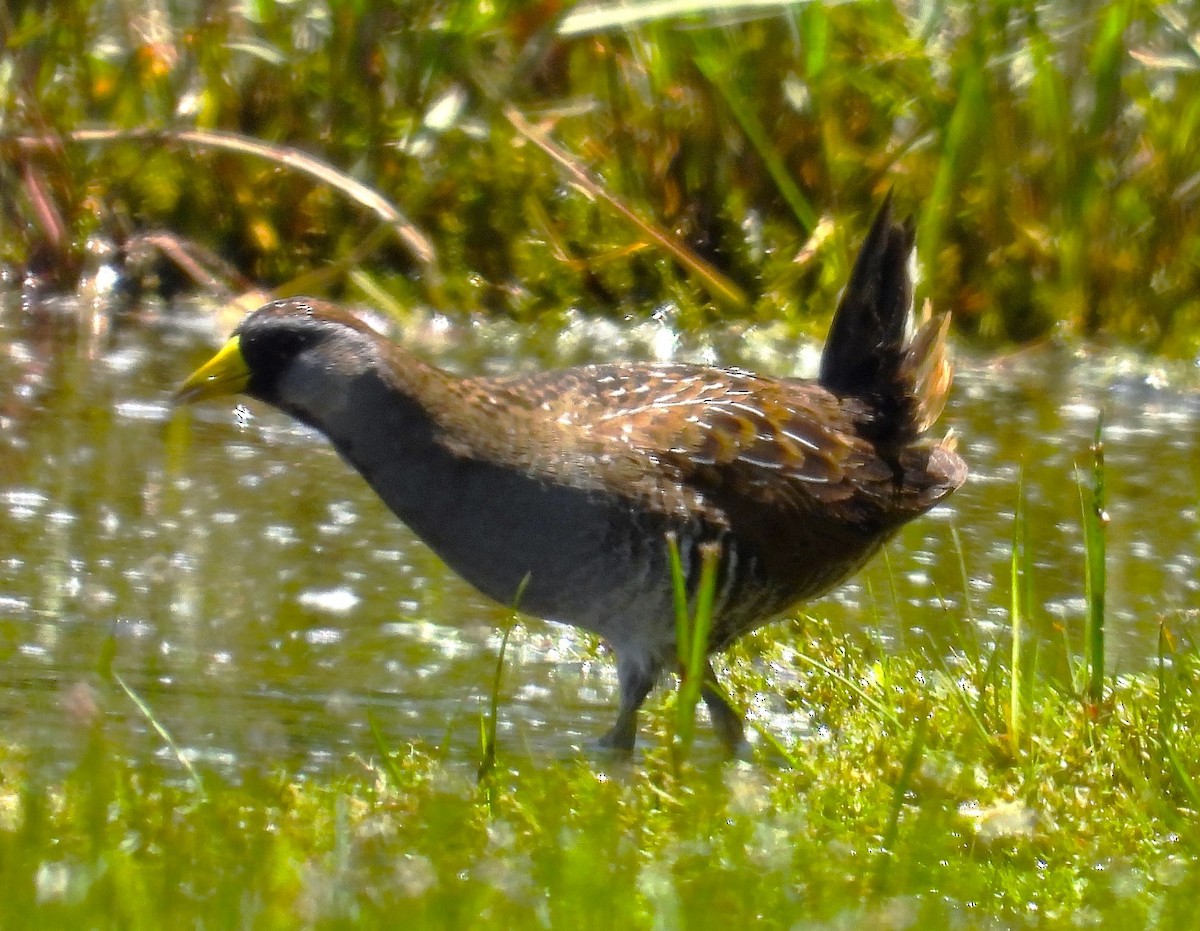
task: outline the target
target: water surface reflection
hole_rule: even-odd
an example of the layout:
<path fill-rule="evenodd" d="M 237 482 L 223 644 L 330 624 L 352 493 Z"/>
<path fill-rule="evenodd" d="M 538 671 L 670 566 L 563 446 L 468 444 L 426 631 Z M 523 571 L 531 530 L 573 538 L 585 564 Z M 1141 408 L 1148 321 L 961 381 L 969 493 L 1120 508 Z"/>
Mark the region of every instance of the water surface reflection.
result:
<path fill-rule="evenodd" d="M 180 417 L 169 408 L 169 390 L 209 353 L 219 334 L 209 314 L 191 307 L 123 319 L 105 334 L 81 327 L 76 307 L 0 311 L 0 383 L 10 386 L 0 406 L 0 713 L 8 738 L 51 760 L 77 741 L 92 715 L 105 712 L 134 754 L 162 754 L 162 742 L 97 670 L 110 660 L 193 755 L 216 764 L 340 768 L 373 751 L 368 711 L 394 745 L 418 736 L 469 753 L 494 665 L 497 623 L 506 615 L 456 578 L 402 527 L 323 441 L 272 411 L 209 403 Z M 910 526 L 862 576 L 811 609 L 859 635 L 938 653 L 1004 638 L 1012 515 L 1022 471 L 1036 568 L 1039 634 L 1060 669 L 1064 642 L 1077 641 L 1083 606 L 1076 462 L 1084 466 L 1099 411 L 1105 409 L 1111 525 L 1109 662 L 1118 669 L 1141 668 L 1153 658 L 1159 621 L 1187 631 L 1200 604 L 1196 574 L 1199 394 L 1131 361 L 1045 352 L 986 366 L 963 363 L 947 420 L 958 431 L 973 477 L 949 504 Z M 530 621 L 514 639 L 503 727 L 509 746 L 558 755 L 588 744 L 610 724 L 616 688 L 610 662 L 593 641 L 566 628 Z M 624 334 L 610 324 L 571 331 L 548 352 L 545 337 L 433 321 L 414 329 L 418 343 L 444 364 L 466 371 L 567 364 L 594 358 L 643 357 L 663 347 L 663 333 L 651 324 Z M 758 339 L 716 347 L 722 361 L 784 373 L 815 356 Z"/>

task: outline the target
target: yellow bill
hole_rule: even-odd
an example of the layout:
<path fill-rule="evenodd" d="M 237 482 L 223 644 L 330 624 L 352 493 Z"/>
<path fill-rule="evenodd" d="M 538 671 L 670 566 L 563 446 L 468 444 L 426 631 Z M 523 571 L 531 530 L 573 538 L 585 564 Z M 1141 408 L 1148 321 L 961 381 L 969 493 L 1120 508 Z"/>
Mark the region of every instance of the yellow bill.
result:
<path fill-rule="evenodd" d="M 234 336 L 207 362 L 190 375 L 174 393 L 174 402 L 179 403 L 191 403 L 207 399 L 231 395 L 244 391 L 250 381 L 250 371 L 241 352 L 239 336 Z"/>

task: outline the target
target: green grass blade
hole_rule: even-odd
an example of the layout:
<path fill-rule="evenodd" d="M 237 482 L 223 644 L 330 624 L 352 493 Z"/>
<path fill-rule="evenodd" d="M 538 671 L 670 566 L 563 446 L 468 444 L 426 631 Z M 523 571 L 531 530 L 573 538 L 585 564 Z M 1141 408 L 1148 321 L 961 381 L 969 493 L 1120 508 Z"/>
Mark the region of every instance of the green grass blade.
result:
<path fill-rule="evenodd" d="M 1160 623 L 1158 638 L 1158 650 L 1156 675 L 1158 692 L 1158 743 L 1166 762 L 1166 768 L 1187 798 L 1193 810 L 1200 809 L 1200 790 L 1179 755 L 1175 738 L 1176 683 L 1174 677 L 1168 680 L 1166 657 L 1166 628 Z"/>
<path fill-rule="evenodd" d="M 811 234 L 815 229 L 820 216 L 796 183 L 766 128 L 760 119 L 753 103 L 745 98 L 732 81 L 728 66 L 728 53 L 715 53 L 698 33 L 695 41 L 697 50 L 694 62 L 702 74 L 720 94 L 758 155 L 776 187 L 804 232 Z"/>
<path fill-rule="evenodd" d="M 1106 554 L 1106 529 L 1109 519 L 1106 508 L 1104 452 L 1102 436 L 1103 422 L 1102 416 L 1097 423 L 1092 451 L 1091 487 L 1087 490 L 1082 482 L 1079 487 L 1083 516 L 1085 552 L 1085 583 L 1086 605 L 1084 654 L 1085 672 L 1085 688 L 1087 700 L 1095 707 L 1103 700 L 1105 669 Z"/>
<path fill-rule="evenodd" d="M 870 707 L 875 710 L 878 715 L 898 729 L 902 726 L 898 718 L 885 706 L 866 692 L 861 686 L 845 675 L 819 660 L 797 651 L 794 658 L 828 675 L 844 685 L 853 692 Z"/>
<path fill-rule="evenodd" d="M 506 650 L 512 633 L 519 622 L 518 606 L 531 577 L 527 574 L 522 580 L 513 599 L 509 615 L 506 620 L 498 653 L 486 712 L 481 716 L 480 727 L 481 756 L 476 779 L 481 783 L 495 767 L 496 758 L 499 701 Z"/>
<path fill-rule="evenodd" d="M 896 843 L 899 831 L 899 821 L 904 801 L 924 751 L 928 726 L 928 718 L 922 718 L 918 720 L 903 763 L 901 773 L 894 786 L 887 825 L 884 831 L 880 854 L 880 860 L 876 875 L 876 892 L 881 894 L 886 886 L 889 868 L 894 860 Z"/>
<path fill-rule="evenodd" d="M 672 235 L 642 217 L 612 193 L 573 156 L 551 139 L 549 135 L 529 122 L 515 107 L 506 104 L 501 108 L 505 117 L 519 134 L 534 144 L 567 172 L 574 182 L 639 230 L 652 242 L 682 265 L 708 293 L 713 299 L 730 308 L 743 310 L 750 302 L 743 289 L 708 262 L 702 259 Z"/>
<path fill-rule="evenodd" d="M 368 709 L 366 718 L 373 742 L 379 755 L 380 763 L 393 788 L 399 788 L 403 783 L 401 772 L 393 757 L 382 732 L 374 715 Z"/>
<path fill-rule="evenodd" d="M 695 710 L 705 683 L 709 639 L 712 623 L 712 612 L 720 550 L 716 544 L 708 543 L 700 545 L 701 570 L 693 608 L 688 612 L 684 593 L 683 623 L 678 622 L 679 594 L 686 584 L 676 541 L 670 534 L 668 542 L 677 612 L 677 654 L 680 660 L 680 683 L 676 700 L 676 718 L 671 750 L 678 765 L 690 754 L 695 734 Z"/>
<path fill-rule="evenodd" d="M 693 628 L 687 670 L 691 678 L 697 681 L 696 689 L 699 690 L 707 655 L 712 622 L 712 612 L 715 594 L 716 580 L 716 570 L 719 563 L 720 549 L 716 544 L 706 543 L 701 545 L 701 572 L 693 618 Z"/>
<path fill-rule="evenodd" d="M 1027 530 L 1024 499 L 1023 477 L 1019 480 L 1010 561 L 1010 596 L 1011 640 L 1010 683 L 1008 727 L 1011 749 L 1014 754 L 1020 751 L 1023 738 L 1023 686 L 1022 681 L 1023 665 L 1023 644 L 1028 577 L 1027 566 Z"/>
<path fill-rule="evenodd" d="M 969 150 L 982 135 L 981 125 L 987 118 L 988 102 L 986 97 L 983 66 L 973 61 L 967 67 L 959 86 L 956 105 L 947 124 L 942 141 L 940 157 L 932 191 L 926 202 L 918 225 L 919 253 L 927 257 L 940 255 L 947 223 L 954 214 L 953 201 L 959 189 L 959 174 L 965 170 Z"/>
<path fill-rule="evenodd" d="M 727 0 L 717 3 L 712 0 L 641 0 L 633 3 L 586 2 L 577 4 L 559 21 L 557 34 L 564 37 L 575 37 L 612 31 L 633 29 L 663 20 L 695 17 L 703 21 L 718 13 L 737 16 L 744 19 L 771 15 L 800 3 L 812 2 L 812 0 Z"/>
<path fill-rule="evenodd" d="M 203 779 L 166 727 L 157 717 L 147 702 L 134 690 L 129 686 L 118 672 L 112 670 L 110 674 L 112 679 L 131 701 L 140 713 L 167 746 L 173 755 L 187 773 L 196 791 L 203 801 L 207 799 Z"/>
<path fill-rule="evenodd" d="M 686 588 L 686 580 L 684 576 L 678 545 L 677 535 L 673 532 L 667 532 L 666 541 L 672 585 L 677 655 L 677 661 L 681 669 L 685 666 L 690 652 L 687 646 L 689 642 L 689 619 Z"/>

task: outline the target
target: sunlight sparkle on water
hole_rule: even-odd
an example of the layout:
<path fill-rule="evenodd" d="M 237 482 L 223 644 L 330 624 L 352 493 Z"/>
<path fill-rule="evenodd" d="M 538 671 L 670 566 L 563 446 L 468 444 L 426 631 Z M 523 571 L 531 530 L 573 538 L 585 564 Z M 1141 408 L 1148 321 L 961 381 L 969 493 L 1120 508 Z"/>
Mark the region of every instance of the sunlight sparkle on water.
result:
<path fill-rule="evenodd" d="M 297 600 L 304 607 L 331 614 L 346 615 L 353 611 L 361 601 L 361 597 L 346 587 L 333 588 L 335 589 L 317 590 L 309 590 L 300 594 Z"/>

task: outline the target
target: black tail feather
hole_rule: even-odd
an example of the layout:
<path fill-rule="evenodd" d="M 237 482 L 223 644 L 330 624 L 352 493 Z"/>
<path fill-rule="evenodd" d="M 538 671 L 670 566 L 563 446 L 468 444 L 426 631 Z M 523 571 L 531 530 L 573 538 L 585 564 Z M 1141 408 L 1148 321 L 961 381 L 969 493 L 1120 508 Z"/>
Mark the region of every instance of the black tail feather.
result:
<path fill-rule="evenodd" d="M 822 357 L 818 382 L 837 396 L 859 398 L 873 415 L 873 425 L 866 430 L 878 444 L 902 446 L 919 438 L 933 424 L 948 394 L 952 374 L 945 350 L 946 317 L 925 320 L 916 335 L 911 334 L 913 288 L 908 268 L 914 242 L 913 220 L 894 222 L 890 192 L 879 210 L 855 262 L 851 276 L 832 323 Z"/>
<path fill-rule="evenodd" d="M 822 357 L 819 380 L 823 386 L 841 396 L 870 397 L 886 393 L 893 386 L 895 373 L 903 356 L 912 300 L 912 286 L 908 271 L 908 264 L 914 241 L 914 229 L 911 219 L 899 224 L 892 221 L 892 196 L 890 192 L 880 208 L 856 259 L 852 273 L 831 326 Z"/>

